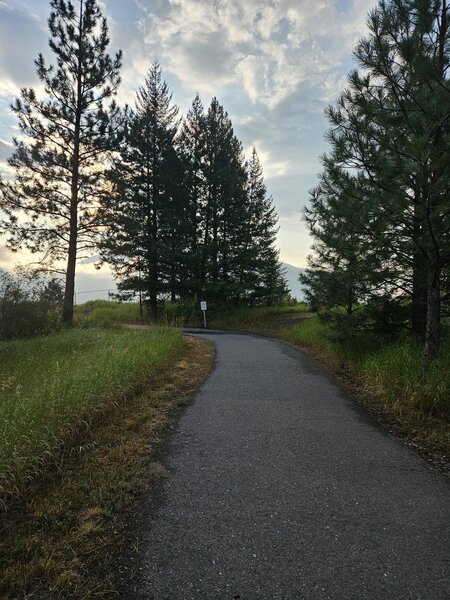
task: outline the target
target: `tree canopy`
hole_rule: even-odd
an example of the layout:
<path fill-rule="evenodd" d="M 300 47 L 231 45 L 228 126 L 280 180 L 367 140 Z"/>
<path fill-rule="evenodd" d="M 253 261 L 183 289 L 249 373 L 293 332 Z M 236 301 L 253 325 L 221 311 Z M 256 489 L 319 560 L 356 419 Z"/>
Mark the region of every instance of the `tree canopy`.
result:
<path fill-rule="evenodd" d="M 348 313 L 354 303 L 388 297 L 394 302 L 408 302 L 411 308 L 409 318 L 413 333 L 425 343 L 424 355 L 426 359 L 436 357 L 439 348 L 441 314 L 446 295 L 443 288 L 450 259 L 450 204 L 449 145 L 450 90 L 448 74 L 450 22 L 446 0 L 384 0 L 368 14 L 369 35 L 358 43 L 354 53 L 359 67 L 349 75 L 347 87 L 336 104 L 325 111 L 331 126 L 328 136 L 331 148 L 323 158 L 324 167 L 319 186 L 312 191 L 310 206 L 305 213 L 308 226 L 316 242 L 307 273 L 302 277 L 310 298 L 328 306 L 341 303 L 342 292 L 348 299 Z"/>

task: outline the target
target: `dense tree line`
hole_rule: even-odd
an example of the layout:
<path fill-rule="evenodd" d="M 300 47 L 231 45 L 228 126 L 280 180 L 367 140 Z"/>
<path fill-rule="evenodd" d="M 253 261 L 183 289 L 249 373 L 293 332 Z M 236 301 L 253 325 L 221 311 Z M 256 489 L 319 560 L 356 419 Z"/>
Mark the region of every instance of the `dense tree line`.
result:
<path fill-rule="evenodd" d="M 274 303 L 288 293 L 275 246 L 277 219 L 265 185 L 256 150 L 247 162 L 228 115 L 215 98 L 206 112 L 197 96 L 186 118 L 180 119 L 158 63 L 153 64 L 143 85 L 139 88 L 134 109 L 120 109 L 113 100 L 120 82 L 121 52 L 111 58 L 107 51 L 109 43 L 107 25 L 96 0 L 79 0 L 77 12 L 73 3 L 63 0 L 51 0 L 50 46 L 57 63 L 48 67 L 41 53 L 36 62 L 37 73 L 45 88 L 46 99 L 40 100 L 33 89 L 23 89 L 12 110 L 17 114 L 22 137 L 14 141 L 16 149 L 9 162 L 16 174 L 14 183 L 1 182 L 0 205 L 7 217 L 1 222 L 11 248 L 43 253 L 39 264 L 40 270 L 61 272 L 65 279 L 63 319 L 72 322 L 76 260 L 97 250 L 113 267 L 123 297 L 140 296 L 154 319 L 160 298 L 210 299 L 236 303 Z"/>
<path fill-rule="evenodd" d="M 185 119 L 179 121 L 177 108 L 163 79 L 160 65 L 156 61 L 150 69 L 144 85 L 138 90 L 135 110 L 129 111 L 122 145 L 110 174 L 112 186 L 105 198 L 103 216 L 108 232 L 101 245 L 102 256 L 113 268 L 119 280 L 119 291 L 132 297 L 138 292 L 148 307 L 152 317 L 156 319 L 158 299 L 165 297 L 174 301 L 179 298 L 208 299 L 222 302 L 264 304 L 280 301 L 288 293 L 275 247 L 277 219 L 263 180 L 262 171 L 255 148 L 248 162 L 244 158 L 242 146 L 235 134 L 228 114 L 215 97 L 206 112 L 197 94 Z"/>
<path fill-rule="evenodd" d="M 369 35 L 358 44 L 354 53 L 359 67 L 349 75 L 347 87 L 336 104 L 327 110 L 330 150 L 323 158 L 323 168 L 318 185 L 312 190 L 310 206 L 306 210 L 306 221 L 315 241 L 307 272 L 302 277 L 310 301 L 321 306 L 342 306 L 351 320 L 355 304 L 365 302 L 367 317 L 364 326 L 376 326 L 388 332 L 408 322 L 412 333 L 424 343 L 424 357 L 428 359 L 435 357 L 439 350 L 442 315 L 448 310 L 449 293 L 448 278 L 450 255 L 450 90 L 449 82 L 450 34 L 449 11 L 445 0 L 391 0 L 382 2 L 368 15 Z M 361 322 L 360 316 L 352 319 L 354 323 Z"/>

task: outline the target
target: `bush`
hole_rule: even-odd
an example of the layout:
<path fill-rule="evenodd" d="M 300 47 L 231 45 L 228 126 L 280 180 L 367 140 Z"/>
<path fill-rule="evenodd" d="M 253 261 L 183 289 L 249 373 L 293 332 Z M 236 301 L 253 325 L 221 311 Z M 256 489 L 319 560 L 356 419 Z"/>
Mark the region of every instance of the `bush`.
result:
<path fill-rule="evenodd" d="M 63 294 L 60 283 L 56 279 L 45 280 L 34 278 L 23 278 L 15 277 L 5 271 L 0 271 L 0 339 L 6 340 L 44 335 L 61 328 L 62 322 L 61 316 L 62 312 Z"/>
<path fill-rule="evenodd" d="M 365 305 L 355 305 L 351 314 L 346 313 L 343 309 L 336 308 L 319 313 L 319 318 L 325 325 L 327 329 L 327 336 L 332 343 L 339 344 L 345 344 L 361 337 L 373 341 L 374 348 L 395 342 L 408 331 L 409 324 L 408 317 L 410 309 L 409 305 L 400 298 L 394 299 L 387 296 L 374 296 Z"/>

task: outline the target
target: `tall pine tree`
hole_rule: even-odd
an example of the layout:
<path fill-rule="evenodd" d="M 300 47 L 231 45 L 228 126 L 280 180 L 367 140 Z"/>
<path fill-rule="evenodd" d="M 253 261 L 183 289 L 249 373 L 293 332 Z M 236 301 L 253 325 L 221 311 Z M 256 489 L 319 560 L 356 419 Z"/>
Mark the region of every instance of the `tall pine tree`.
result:
<path fill-rule="evenodd" d="M 125 140 L 119 157 L 111 174 L 113 189 L 105 198 L 106 219 L 109 224 L 109 234 L 103 243 L 102 256 L 111 264 L 119 282 L 118 289 L 133 295 L 137 292 L 143 297 L 151 317 L 156 320 L 158 297 L 163 293 L 176 293 L 173 268 L 180 253 L 179 247 L 183 240 L 180 229 L 180 222 L 184 222 L 181 193 L 179 179 L 180 175 L 179 160 L 174 146 L 177 129 L 178 108 L 173 103 L 167 84 L 163 81 L 160 63 L 154 62 L 150 69 L 144 85 L 138 89 L 135 110 L 130 113 Z"/>
<path fill-rule="evenodd" d="M 240 272 L 240 286 L 239 293 L 246 295 L 251 303 L 272 305 L 278 303 L 289 293 L 279 259 L 279 254 L 276 248 L 276 236 L 278 231 L 277 218 L 272 199 L 268 194 L 264 181 L 262 167 L 256 149 L 253 147 L 251 157 L 247 162 L 246 207 L 246 216 L 244 230 L 244 246 L 239 254 Z"/>
<path fill-rule="evenodd" d="M 204 110 L 200 97 L 197 93 L 184 121 L 177 142 L 183 166 L 183 182 L 186 198 L 186 232 L 189 251 L 186 262 L 188 286 L 187 293 L 193 295 L 194 303 L 197 304 L 201 294 L 203 285 L 202 278 L 202 238 L 201 233 L 205 225 L 207 204 L 206 195 L 206 182 L 204 173 L 206 149 L 206 126 Z"/>
<path fill-rule="evenodd" d="M 34 253 L 44 252 L 39 264 L 42 270 L 60 270 L 65 276 L 63 319 L 68 323 L 72 322 L 77 258 L 85 253 L 91 254 L 96 245 L 99 227 L 98 198 L 104 172 L 102 165 L 118 126 L 118 109 L 113 101 L 107 107 L 106 102 L 115 95 L 120 80 L 121 52 L 112 59 L 107 53 L 109 42 L 107 25 L 96 0 L 79 0 L 77 13 L 72 2 L 64 0 L 52 0 L 49 20 L 50 38 L 49 44 L 56 60 L 56 66 L 48 66 L 41 53 L 35 61 L 37 74 L 45 89 L 45 98 L 41 100 L 33 89 L 22 89 L 21 96 L 11 107 L 17 116 L 22 137 L 14 140 L 16 148 L 8 163 L 16 172 L 15 183 L 7 187 L 4 208 L 8 216 L 8 222 L 4 224 L 10 233 L 8 245 L 15 250 L 24 246 Z M 59 266 L 64 260 L 65 268 Z"/>
<path fill-rule="evenodd" d="M 449 49 L 449 21 L 446 1 L 423 0 L 384 0 L 369 15 L 369 36 L 358 44 L 355 54 L 361 69 L 350 74 L 348 88 L 342 95 L 336 108 L 329 108 L 331 153 L 325 158 L 325 168 L 330 172 L 337 167 L 345 171 L 357 172 L 365 182 L 359 202 L 378 225 L 365 239 L 372 252 L 378 251 L 390 265 L 396 265 L 397 269 L 386 269 L 386 283 L 392 287 L 394 296 L 406 290 L 412 297 L 412 323 L 414 332 L 420 336 L 426 323 L 425 358 L 436 357 L 439 348 L 441 285 L 442 273 L 449 261 L 450 180 L 447 167 L 449 156 L 449 123 L 450 89 L 448 79 Z M 343 203 L 348 196 L 345 179 L 337 181 L 338 195 Z"/>

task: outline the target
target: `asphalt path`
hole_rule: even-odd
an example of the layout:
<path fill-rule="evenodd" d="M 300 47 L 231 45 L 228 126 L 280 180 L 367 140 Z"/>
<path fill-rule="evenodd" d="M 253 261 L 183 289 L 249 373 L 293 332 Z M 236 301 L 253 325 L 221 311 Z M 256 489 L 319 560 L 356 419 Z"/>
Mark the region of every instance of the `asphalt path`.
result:
<path fill-rule="evenodd" d="M 142 501 L 132 520 L 120 564 L 120 598 L 127 600 L 373 600 L 442 600 L 450 598 L 450 481 L 392 435 L 380 428 L 312 359 L 278 341 L 249 335 L 216 333 L 208 336 L 216 345 L 217 354 L 215 368 L 181 418 L 157 458 L 168 471 Z"/>

